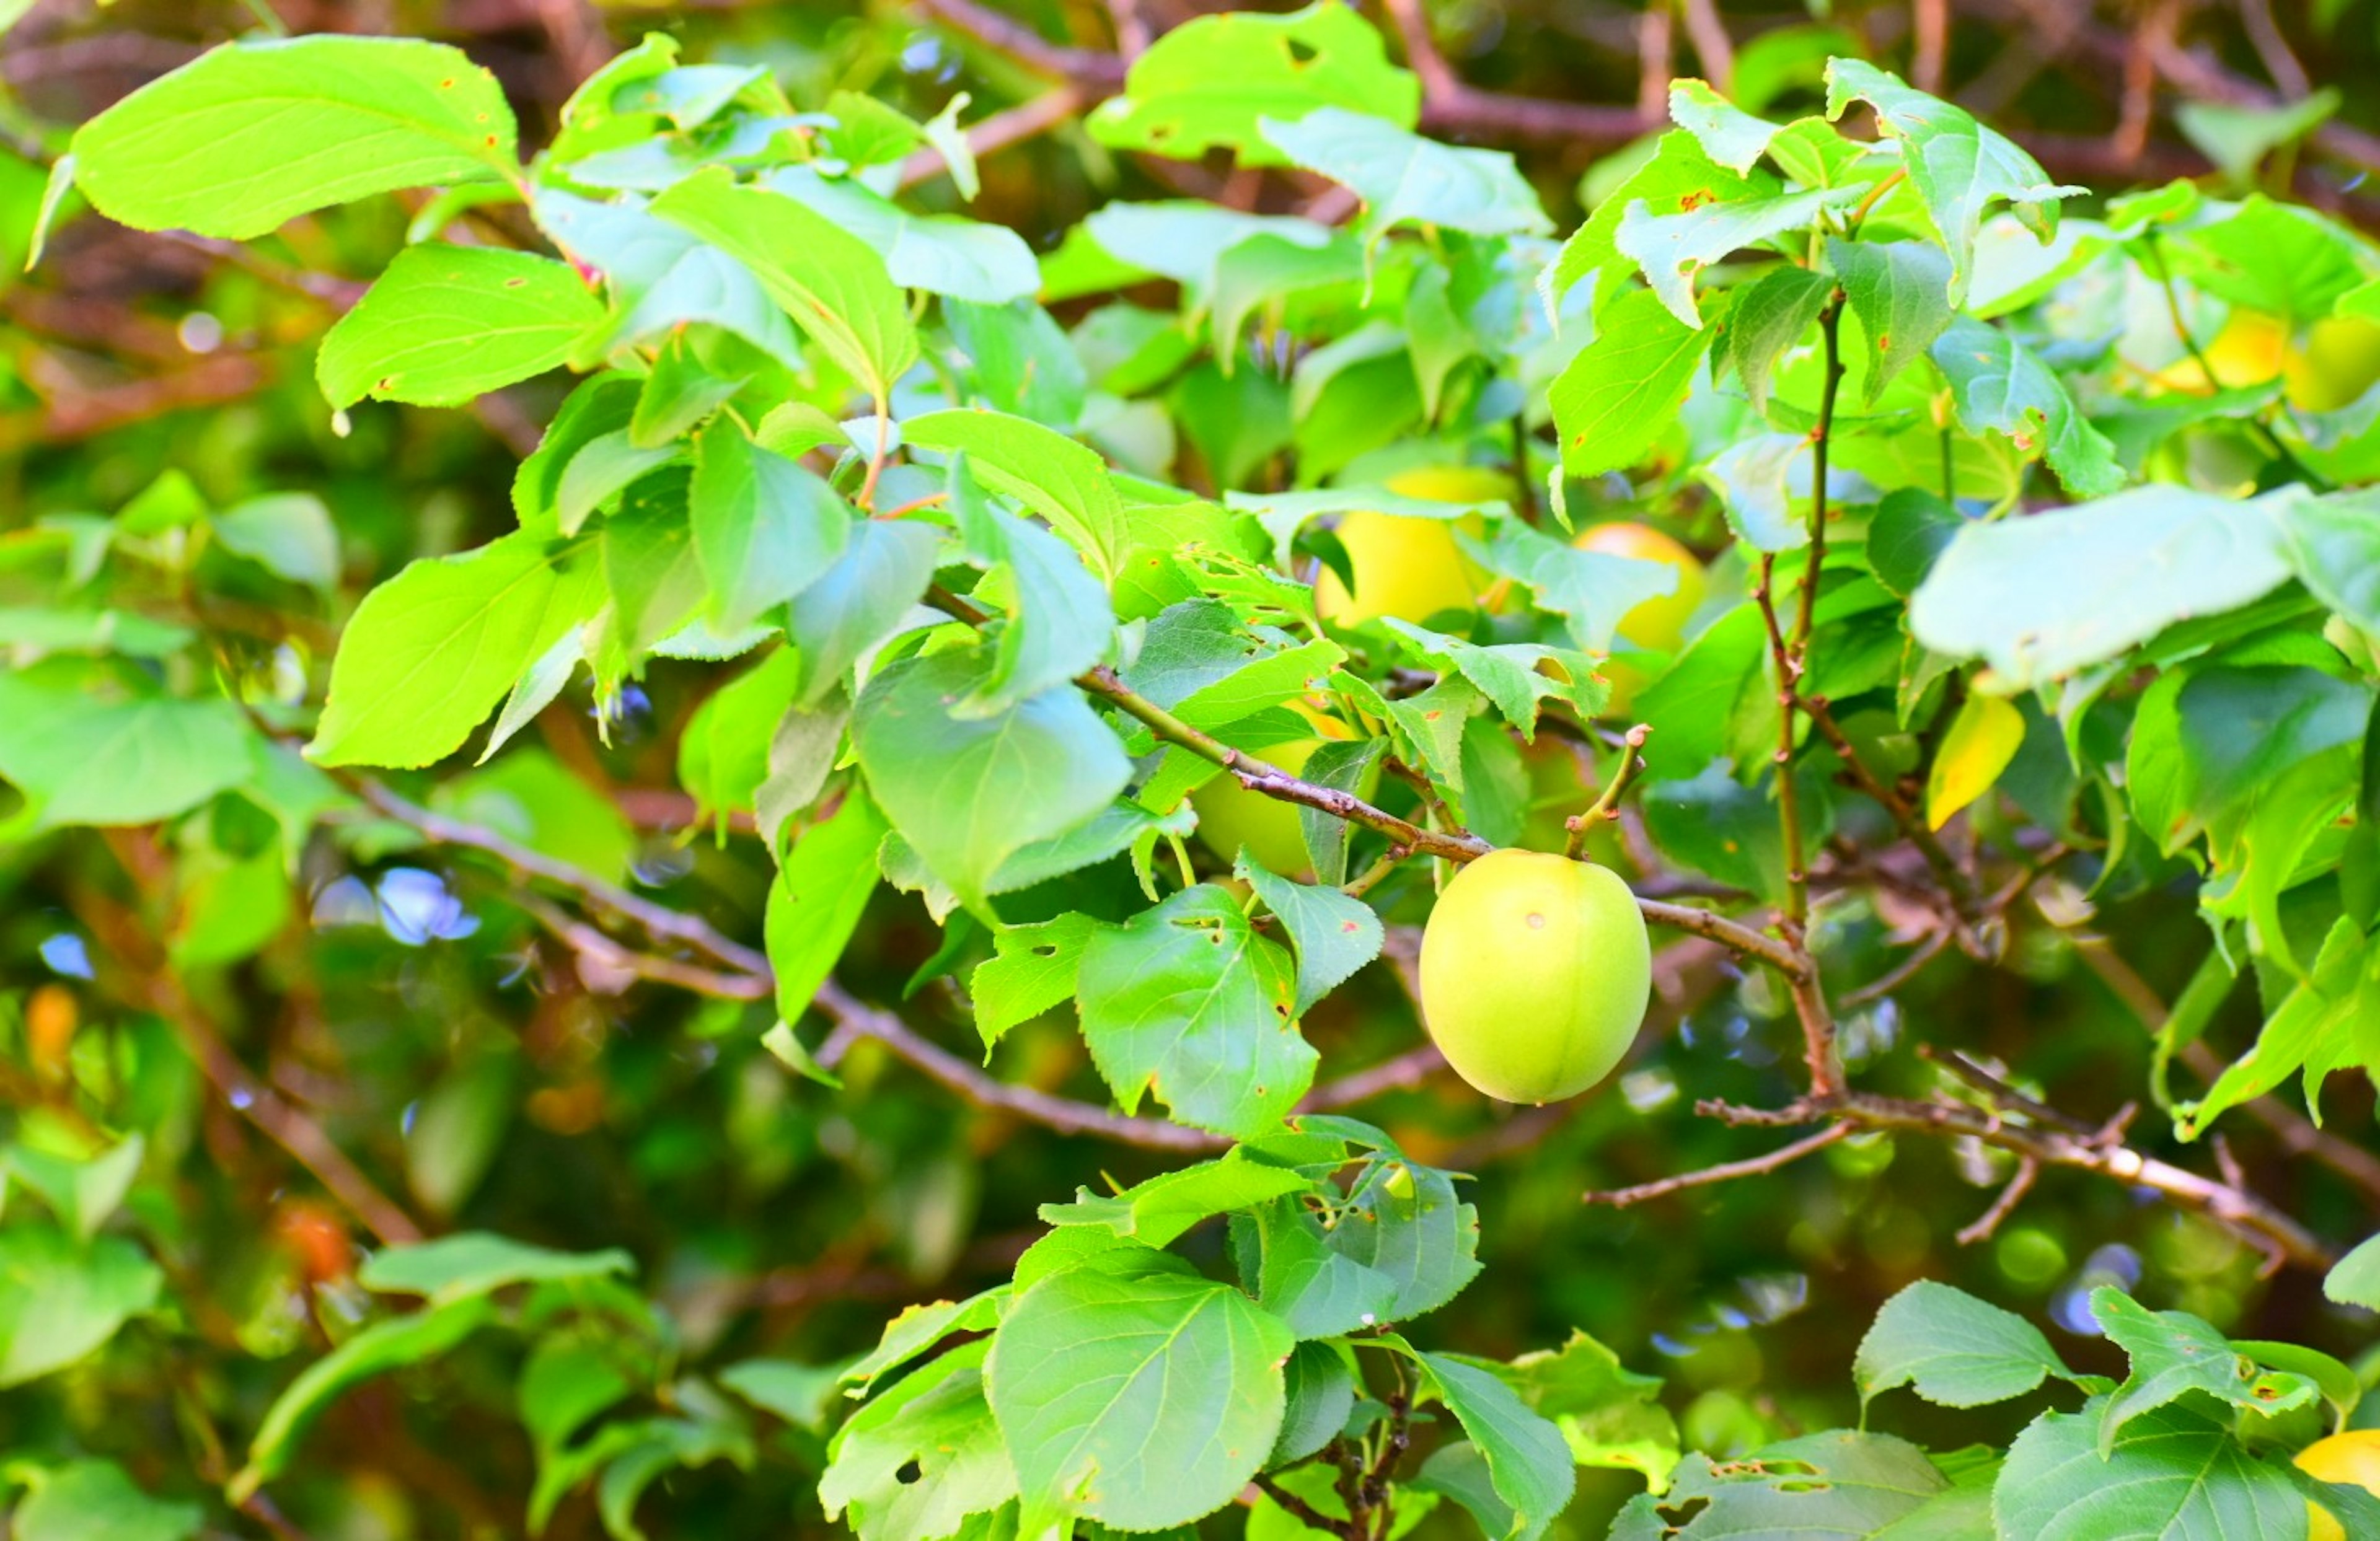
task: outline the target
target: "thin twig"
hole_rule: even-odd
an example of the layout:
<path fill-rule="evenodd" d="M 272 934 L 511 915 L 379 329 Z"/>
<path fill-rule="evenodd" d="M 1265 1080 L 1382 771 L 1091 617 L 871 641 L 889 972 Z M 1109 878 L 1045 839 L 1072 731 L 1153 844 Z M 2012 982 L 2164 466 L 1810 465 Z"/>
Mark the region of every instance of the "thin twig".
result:
<path fill-rule="evenodd" d="M 92 896 L 76 907 L 79 918 L 103 941 L 105 956 L 127 975 L 113 986 L 121 996 L 153 1011 L 173 1028 L 201 1072 L 225 1103 L 309 1171 L 330 1195 L 386 1245 L 420 1241 L 424 1231 L 401 1206 L 386 1196 L 310 1116 L 249 1072 L 156 948 L 154 941 L 128 911 Z M 157 880 L 140 852 L 143 838 L 126 831 L 110 831 L 109 843 L 134 880 L 154 892 Z"/>
<path fill-rule="evenodd" d="M 1697 1111 L 1739 1126 L 1790 1127 L 1832 1120 L 1866 1129 L 1922 1132 L 1947 1137 L 1964 1136 L 2036 1161 L 2040 1165 L 2089 1171 L 2155 1192 L 2173 1207 L 2211 1218 L 2265 1251 L 2269 1259 L 2325 1270 L 2336 1261 L 2336 1253 L 2298 1222 L 2260 1195 L 2145 1155 L 2100 1130 L 2084 1136 L 2063 1127 L 2038 1128 L 1965 1102 L 1921 1102 L 1862 1093 L 1848 1093 L 1833 1098 L 1807 1098 L 1781 1109 L 1744 1108 L 1714 1101 L 1699 1103 Z M 2080 1122 L 2059 1113 L 2059 1124 Z"/>
<path fill-rule="evenodd" d="M 1885 974 L 1843 996 L 1840 1002 L 1845 1008 L 1859 1007 L 1888 994 L 1912 978 L 1946 949 L 1949 940 L 1949 931 L 1937 928 L 1931 931 L 1896 965 Z"/>
<path fill-rule="evenodd" d="M 1955 1233 L 1955 1239 L 1961 1245 L 1973 1245 L 1990 1238 L 2032 1188 L 2040 1170 L 2038 1161 L 2030 1157 L 2021 1157 L 2010 1178 L 1983 1214 Z"/>
<path fill-rule="evenodd" d="M 1589 1192 L 1582 1195 L 1582 1203 L 1620 1208 L 1693 1188 L 1770 1173 L 1854 1134 L 1853 1125 L 1839 1122 L 1759 1157 L 1724 1163 L 1625 1188 Z"/>
<path fill-rule="evenodd" d="M 433 843 L 484 851 L 518 871 L 563 886 L 632 920 L 655 936 L 687 943 L 741 973 L 765 977 L 769 966 L 763 954 L 732 940 L 700 918 L 646 899 L 574 866 L 528 848 L 494 831 L 442 815 L 414 803 L 375 780 L 359 776 L 346 778 L 347 784 L 378 810 L 407 825 Z"/>
<path fill-rule="evenodd" d="M 1681 0 L 1680 18 L 1706 78 L 1724 95 L 1733 95 L 1734 49 L 1715 0 Z"/>
<path fill-rule="evenodd" d="M 1269 1475 L 1259 1474 L 1254 1479 L 1255 1486 L 1277 1505 L 1295 1518 L 1307 1529 L 1325 1535 L 1343 1538 L 1354 1537 L 1359 1534 L 1352 1529 L 1353 1522 L 1329 1516 L 1300 1497 L 1282 1486 Z"/>

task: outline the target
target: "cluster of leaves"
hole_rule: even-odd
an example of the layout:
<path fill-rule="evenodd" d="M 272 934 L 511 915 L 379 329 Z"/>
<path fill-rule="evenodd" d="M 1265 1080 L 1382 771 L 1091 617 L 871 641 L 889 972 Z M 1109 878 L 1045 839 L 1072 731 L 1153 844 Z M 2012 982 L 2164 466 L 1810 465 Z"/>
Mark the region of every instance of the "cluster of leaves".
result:
<path fill-rule="evenodd" d="M 619 729 L 654 668 L 708 665 L 717 684 L 676 742 L 678 780 L 709 819 L 766 845 L 765 969 L 577 940 L 581 964 L 773 1001 L 772 1050 L 823 1080 L 803 1032 L 880 887 L 916 895 L 943 934 L 913 984 L 962 980 L 987 1059 L 1016 1027 L 1072 1003 L 1091 1066 L 1127 1114 L 1148 1103 L 1231 1154 L 1062 1206 L 1002 1289 L 899 1317 L 875 1353 L 824 1369 L 765 1359 L 681 1374 L 669 1319 L 618 1279 L 624 1256 L 552 1254 L 472 1234 L 376 1255 L 334 1350 L 278 1395 L 223 1489 L 240 1505 L 286 1468 L 311 1414 L 364 1377 L 439 1357 L 484 1326 L 523 1336 L 520 1407 L 540 1462 L 531 1523 L 589 1482 L 614 1535 L 664 1470 L 754 1457 L 756 1408 L 808 1441 L 824 1508 L 870 1537 L 1162 1531 L 1245 1500 L 1251 1535 L 1395 1535 L 1442 1499 L 1499 1537 L 1545 1535 L 1585 1463 L 1645 1474 L 1616 1534 L 2070 1535 L 2108 1501 L 2140 1535 L 2188 1535 L 2216 1512 L 2299 1535 L 2308 1495 L 2358 1523 L 2371 1506 L 2289 1477 L 2288 1415 L 2358 1400 L 2344 1365 L 2102 1294 L 2096 1319 L 2133 1363 L 2119 1385 L 2072 1375 L 2033 1328 L 1952 1291 L 1904 1292 L 1867 1340 L 1859 1379 L 1964 1408 L 2067 1380 L 2092 1400 L 2031 1424 L 2002 1462 L 1841 1432 L 1683 1465 L 1653 1388 L 1587 1337 L 1507 1362 L 1416 1349 L 1393 1329 L 1445 1304 L 1474 1275 L 1475 1218 L 1444 1173 L 1368 1124 L 1298 1112 L 1323 1060 L 1302 1025 L 1426 908 L 1444 863 L 1494 844 L 1551 844 L 1633 753 L 1603 722 L 1621 677 L 1652 734 L 1636 794 L 1650 847 L 1597 854 L 1689 875 L 1797 950 L 1819 855 L 1913 843 L 1937 866 L 1943 924 L 1988 959 L 2026 887 L 2056 868 L 2069 920 L 2192 876 L 2214 944 L 2158 1044 L 2180 1054 L 2249 972 L 2266 1022 L 2257 1045 L 2191 1101 L 2155 1087 L 2184 1138 L 2288 1079 L 2369 1066 L 2380 999 L 2380 787 L 2367 754 L 2380 649 L 2380 395 L 2308 362 L 2380 323 L 2380 252 L 2308 210 L 2177 184 L 2084 216 L 2014 142 L 1857 59 L 1826 66 L 1815 115 L 1776 124 L 1682 80 L 1671 118 L 1564 242 L 1510 157 L 1418 136 L 1420 85 L 1352 10 L 1324 3 L 1290 16 L 1207 18 L 1162 38 L 1085 127 L 1108 148 L 1324 177 L 1360 211 L 1346 225 L 1185 200 L 1109 204 L 1039 258 L 1009 229 L 899 202 L 905 165 L 933 154 L 965 195 L 977 176 L 953 113 L 922 123 L 857 94 L 795 104 L 764 68 L 686 63 L 657 35 L 584 82 L 532 160 L 492 77 L 440 44 L 331 37 L 225 46 L 135 93 L 78 131 L 43 209 L 243 241 L 337 203 L 429 187 L 404 249 L 321 341 L 315 379 L 343 428 L 385 403 L 450 406 L 560 369 L 581 374 L 511 485 L 514 529 L 472 549 L 415 561 L 325 628 L 343 577 L 337 520 L 300 492 L 218 506 L 172 472 L 109 515 L 49 515 L 6 546 L 40 600 L 0 612 L 6 841 L 163 824 L 174 915 L 157 956 L 115 965 L 204 981 L 252 963 L 296 916 L 359 907 L 423 940 L 471 926 L 435 880 L 336 879 L 470 825 L 599 911 L 630 916 L 634 836 L 614 808 L 516 734 L 577 689 Z M 63 1124 L 11 1159 L 54 1219 L 0 1230 L 0 1381 L 80 1361 L 158 1303 L 161 1267 L 105 1224 L 144 1149 Z M 1381 581 L 1333 524 L 1350 513 L 1432 522 L 1479 603 L 1354 620 L 1318 595 Z M 1582 548 L 1572 532 L 1642 514 L 1703 538 L 1713 594 L 1674 650 L 1622 636 L 1622 619 L 1680 584 L 1673 566 Z M 1303 863 L 1195 847 L 1203 787 L 1297 802 Z M 56 1464 L 26 1506 L 143 1504 L 160 1535 L 199 1523 L 105 1466 Z M 188 1066 L 164 1033 L 60 1072 L 113 1093 Z M 414 1190 L 450 1213 L 490 1152 L 429 1136 Z M 480 735 L 475 767 L 421 778 L 426 814 L 365 773 L 437 767 Z M 1419 497 L 1405 472 L 1480 470 L 1502 496 Z M 421 1110 L 432 1127 L 505 1090 L 466 1074 Z"/>

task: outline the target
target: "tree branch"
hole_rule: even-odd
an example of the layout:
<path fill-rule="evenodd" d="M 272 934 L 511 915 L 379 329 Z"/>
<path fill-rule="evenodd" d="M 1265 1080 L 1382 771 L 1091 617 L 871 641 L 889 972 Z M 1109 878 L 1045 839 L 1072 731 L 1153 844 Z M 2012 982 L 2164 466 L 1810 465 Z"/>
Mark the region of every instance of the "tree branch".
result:
<path fill-rule="evenodd" d="M 1724 1163 L 1621 1189 L 1589 1192 L 1582 1195 L 1582 1203 L 1620 1208 L 1685 1190 L 1773 1172 L 1853 1134 L 1852 1124 L 1838 1122 L 1762 1156 Z"/>
<path fill-rule="evenodd" d="M 2184 1170 L 2098 1134 L 2084 1135 L 2065 1127 L 2037 1128 L 1962 1102 L 1926 1102 L 1852 1092 L 1832 1098 L 1806 1098 L 1778 1110 L 1744 1108 L 1706 1101 L 1696 1110 L 1733 1124 L 1790 1128 L 1830 1120 L 1857 1128 L 1925 1133 L 1949 1137 L 1963 1136 L 2031 1160 L 2045 1168 L 2066 1168 L 2095 1173 L 2157 1193 L 2168 1205 L 2216 1220 L 2264 1251 L 2271 1267 L 2284 1261 L 2313 1269 L 2325 1269 L 2337 1260 L 2335 1253 L 2291 1218 L 2255 1193 Z"/>
<path fill-rule="evenodd" d="M 103 954 L 125 975 L 111 987 L 123 998 L 154 1012 L 173 1028 L 198 1067 L 226 1104 L 305 1168 L 333 1197 L 386 1245 L 420 1241 L 424 1231 L 403 1207 L 386 1196 L 310 1117 L 246 1069 L 136 918 L 119 905 L 87 892 L 77 905 L 78 916 L 103 944 Z M 108 843 L 130 877 L 147 892 L 163 892 L 137 847 L 146 837 L 111 830 Z"/>
<path fill-rule="evenodd" d="M 1133 1117 L 1000 1080 L 921 1037 L 895 1015 L 860 1002 L 831 979 L 821 985 L 813 1004 L 839 1027 L 881 1043 L 927 1076 L 979 1106 L 1011 1112 L 1063 1133 L 1091 1135 L 1146 1148 L 1201 1152 L 1220 1149 L 1230 1143 L 1220 1135 L 1164 1121 Z"/>

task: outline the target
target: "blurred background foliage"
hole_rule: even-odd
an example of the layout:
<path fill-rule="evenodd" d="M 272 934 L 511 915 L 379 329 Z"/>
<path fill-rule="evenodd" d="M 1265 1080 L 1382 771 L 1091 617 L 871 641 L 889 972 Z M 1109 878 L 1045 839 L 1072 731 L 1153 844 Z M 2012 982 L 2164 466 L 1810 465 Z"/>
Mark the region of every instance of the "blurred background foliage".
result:
<path fill-rule="evenodd" d="M 965 1294 L 1000 1279 L 1038 1229 L 1034 1209 L 1099 1172 L 1125 1183 L 1163 1169 L 1162 1157 L 1062 1135 L 960 1101 L 864 1040 L 840 1061 L 841 1094 L 790 1076 L 759 1044 L 768 1012 L 589 977 L 399 825 L 307 854 L 298 897 L 236 885 L 271 833 L 227 806 L 200 832 L 223 892 L 182 894 L 163 939 L 139 913 L 170 879 L 147 833 L 0 846 L 0 1127 L 19 1150 L 87 1152 L 94 1110 L 146 1140 L 128 1219 L 164 1264 L 172 1330 L 134 1321 L 116 1353 L 0 1397 L 0 1451 L 101 1453 L 171 1494 L 360 1311 L 352 1270 L 369 1237 L 191 1067 L 192 1033 L 219 1036 L 273 1098 L 302 1109 L 423 1220 L 578 1250 L 622 1246 L 671 1326 L 659 1351 L 688 1360 L 848 1358 L 905 1303 Z M 0 5 L 0 546 L 41 516 L 116 513 L 143 496 L 230 508 L 266 491 L 313 491 L 336 513 L 338 583 L 310 593 L 229 565 L 206 586 L 306 668 L 328 651 L 343 605 L 410 558 L 468 547 L 508 527 L 507 487 L 563 387 L 532 382 L 455 413 L 375 406 L 334 423 L 310 379 L 314 341 L 404 236 L 405 209 L 383 200 L 296 222 L 251 252 L 68 216 L 32 272 L 18 273 L 64 130 L 146 79 L 258 27 L 422 35 L 458 43 L 497 74 L 534 140 L 577 79 L 648 29 L 673 31 L 694 60 L 765 64 L 797 104 L 856 90 L 929 118 L 962 91 L 1015 138 L 986 148 L 975 217 L 1013 225 L 1040 252 L 1105 200 L 1184 192 L 1273 210 L 1310 188 L 1106 152 L 1063 118 L 1116 83 L 1119 52 L 1197 13 L 1189 0 L 705 0 L 675 6 L 556 0 L 47 0 Z M 1773 1104 L 1795 1091 L 1781 996 L 1684 946 L 1666 953 L 1653 1031 L 1606 1092 L 1548 1110 L 1499 1110 L 1442 1075 L 1367 1105 L 1417 1158 L 1475 1174 L 1487 1272 L 1436 1329 L 1447 1344 L 1502 1357 L 1584 1328 L 1668 1384 L 1688 1444 L 1717 1453 L 1853 1417 L 1851 1353 L 1877 1304 L 1913 1277 L 1943 1278 L 2048 1321 L 2078 1366 L 2105 1369 L 2081 1301 L 2111 1281 L 2244 1335 L 2358 1352 L 2365 1339 L 2300 1272 L 2260 1280 L 2257 1256 L 2224 1232 L 2085 1175 L 2051 1175 L 1988 1242 L 1957 1242 L 2009 1176 L 2001 1159 L 1937 1142 L 1855 1138 L 1784 1174 L 1615 1212 L 1581 1210 L 1577 1195 L 1741 1155 L 1741 1138 L 1691 1113 L 1694 1096 Z M 2380 164 L 2379 5 L 2371 0 L 1657 1 L 1650 9 L 1597 0 L 1400 0 L 1375 19 L 1427 33 L 1465 91 L 1434 95 L 1426 130 L 1512 149 L 1565 229 L 1608 183 L 1672 72 L 1714 77 L 1754 111 L 1807 111 L 1828 54 L 1876 57 L 2018 135 L 2057 176 L 2107 191 L 2220 171 L 2245 109 L 2311 100 L 2330 115 L 2273 172 L 2299 198 L 2380 227 L 2363 167 Z M 1951 958 L 1847 1015 L 1852 1067 L 1880 1086 L 1928 1085 L 1903 1028 L 1979 1057 L 2014 1060 L 2088 1118 L 2111 1117 L 2149 1070 L 2149 1022 L 2192 977 L 2206 936 L 2183 881 L 2105 914 L 2105 945 L 2018 912 L 2003 967 Z M 576 860 L 757 937 L 767 863 L 695 831 L 674 773 L 677 739 L 712 672 L 658 661 L 604 745 L 585 710 L 540 717 L 537 748 L 444 790 L 478 819 L 528 834 L 569 827 Z M 323 1538 L 516 1535 L 532 1466 L 513 1407 L 519 1350 L 493 1340 L 342 1401 L 278 1489 Z M 808 1534 L 819 1439 L 796 1427 L 763 1442 L 750 1472 L 717 1465 L 673 1474 L 644 1512 L 656 1535 Z M 883 889 L 842 977 L 879 1001 L 923 972 L 909 1020 L 953 1044 L 969 1037 L 918 899 Z M 2256 1185 L 2322 1233 L 2367 1231 L 2372 1198 L 2243 1122 L 2230 1150 Z M 1416 1029 L 1388 969 L 1371 970 L 1307 1021 L 1330 1063 L 1362 1065 L 1411 1048 Z M 1045 1019 L 1012 1036 L 1006 1073 L 1048 1088 L 1092 1086 L 1070 1023 Z M 1897 1426 L 1937 1450 L 2011 1427 L 2007 1414 L 1910 1407 Z M 1845 977 L 1886 974 L 1898 917 L 1849 910 Z M 1588 1472 L 1563 1534 L 1595 1536 L 1634 1479 Z M 187 994 L 140 986 L 242 936 L 270 939 L 237 967 L 189 970 Z M 2211 1033 L 2228 1050 L 2253 1034 L 2256 1005 L 2240 991 Z M 2369 1089 L 2333 1092 L 2333 1128 L 2369 1129 Z M 565 1500 L 549 1535 L 596 1535 L 594 1501 Z"/>

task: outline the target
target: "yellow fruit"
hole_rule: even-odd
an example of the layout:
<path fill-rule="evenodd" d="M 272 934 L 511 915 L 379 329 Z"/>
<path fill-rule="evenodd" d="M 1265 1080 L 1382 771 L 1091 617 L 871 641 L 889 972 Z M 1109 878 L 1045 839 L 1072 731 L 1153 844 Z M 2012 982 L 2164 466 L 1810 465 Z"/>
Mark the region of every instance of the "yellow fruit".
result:
<path fill-rule="evenodd" d="M 2312 326 L 2302 346 L 2289 349 L 2282 370 L 2289 403 L 2300 410 L 2316 412 L 2335 411 L 2358 400 L 2380 380 L 2380 324 L 2360 318 L 2328 318 Z"/>
<path fill-rule="evenodd" d="M 2380 1430 L 2350 1430 L 2319 1440 L 2298 1452 L 2293 1461 L 2298 1467 L 2320 1481 L 2357 1486 L 2380 1496 Z M 2336 1518 L 2310 1503 L 2310 1541 L 2344 1541 L 2346 1532 Z"/>
<path fill-rule="evenodd" d="M 2216 388 L 2234 389 L 2264 383 L 2282 372 L 2289 350 L 2288 330 L 2280 319 L 2255 311 L 2235 310 L 2221 330 L 2200 348 L 2215 376 L 2211 382 L 2196 358 L 2188 354 L 2150 376 L 2152 382 L 2168 389 L 2204 394 Z"/>
<path fill-rule="evenodd" d="M 1573 1097 L 1607 1076 L 1633 1042 L 1650 999 L 1651 956 L 1646 927 L 1629 887 L 1609 869 L 1548 854 L 1504 848 L 1473 861 L 1458 872 L 1439 897 L 1425 928 L 1419 965 L 1423 1013 L 1431 1037 L 1454 1069 L 1476 1089 L 1504 1101 L 1535 1104 Z"/>
<path fill-rule="evenodd" d="M 1706 596 L 1705 569 L 1691 551 L 1667 534 L 1640 523 L 1617 522 L 1594 526 L 1580 534 L 1572 543 L 1579 549 L 1611 555 L 1669 564 L 1678 574 L 1678 585 L 1670 594 L 1642 601 L 1621 617 L 1614 630 L 1618 640 L 1633 649 L 1674 654 L 1682 644 L 1686 627 Z M 1625 660 L 1613 660 L 1599 671 L 1612 687 L 1605 714 L 1619 717 L 1629 712 L 1636 694 L 1648 681 L 1644 670 Z"/>
<path fill-rule="evenodd" d="M 1473 610 L 1487 576 L 1463 553 L 1454 537 L 1457 528 L 1475 535 L 1485 527 L 1475 516 L 1451 521 L 1358 510 L 1341 516 L 1335 533 L 1347 552 L 1355 585 L 1354 593 L 1327 567 L 1316 584 L 1317 611 L 1323 618 L 1346 626 L 1388 614 L 1418 624 L 1441 612 Z M 1480 467 L 1451 467 L 1416 469 L 1390 477 L 1384 485 L 1404 496 L 1446 503 L 1476 503 L 1510 497 L 1510 482 L 1500 473 Z"/>
<path fill-rule="evenodd" d="M 1298 806 L 1247 789 L 1228 772 L 1213 778 L 1192 794 L 1190 803 L 1198 817 L 1195 834 L 1208 849 L 1227 862 L 1235 860 L 1244 845 L 1257 863 L 1274 873 L 1309 881 L 1314 875 L 1305 844 Z M 1300 772 L 1325 738 L 1347 739 L 1353 735 L 1345 724 L 1300 701 L 1291 701 L 1289 707 L 1317 725 L 1318 736 L 1290 741 L 1257 751 L 1259 758 L 1293 774 Z"/>

